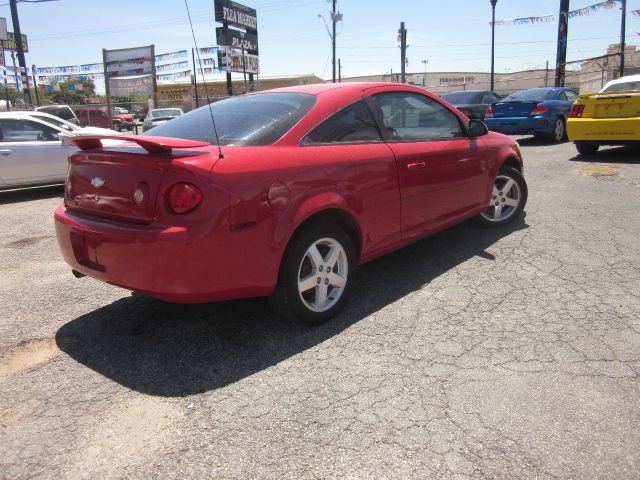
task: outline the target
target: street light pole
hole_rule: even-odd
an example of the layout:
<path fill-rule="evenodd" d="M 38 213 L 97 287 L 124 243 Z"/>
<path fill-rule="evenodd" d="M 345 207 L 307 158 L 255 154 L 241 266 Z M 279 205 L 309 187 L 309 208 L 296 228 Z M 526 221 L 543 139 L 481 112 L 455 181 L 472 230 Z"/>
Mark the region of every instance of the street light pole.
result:
<path fill-rule="evenodd" d="M 424 66 L 424 72 L 423 83 L 423 87 L 427 87 L 426 86 L 427 66 L 428 60 L 421 60 L 421 62 Z"/>
<path fill-rule="evenodd" d="M 491 63 L 490 84 L 490 90 L 493 91 L 494 89 L 494 58 L 495 36 L 495 8 L 498 0 L 490 0 L 491 5 L 492 9 L 492 21 L 491 25 L 492 27 L 491 50 Z"/>

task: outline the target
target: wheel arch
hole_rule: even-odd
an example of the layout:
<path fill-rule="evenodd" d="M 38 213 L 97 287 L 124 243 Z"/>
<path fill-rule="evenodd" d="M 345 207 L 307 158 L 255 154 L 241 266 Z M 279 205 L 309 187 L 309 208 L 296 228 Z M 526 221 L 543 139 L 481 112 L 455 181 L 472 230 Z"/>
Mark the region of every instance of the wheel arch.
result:
<path fill-rule="evenodd" d="M 357 258 L 360 257 L 362 238 L 360 226 L 352 215 L 344 209 L 334 207 L 318 211 L 309 216 L 297 226 L 288 240 L 287 246 L 297 233 L 311 225 L 318 223 L 324 224 L 328 223 L 337 225 L 344 229 L 352 242 Z"/>

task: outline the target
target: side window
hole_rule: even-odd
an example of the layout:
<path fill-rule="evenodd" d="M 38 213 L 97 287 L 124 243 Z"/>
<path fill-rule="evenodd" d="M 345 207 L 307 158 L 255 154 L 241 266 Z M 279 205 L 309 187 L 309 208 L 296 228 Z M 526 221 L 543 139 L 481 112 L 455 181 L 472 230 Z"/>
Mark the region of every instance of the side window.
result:
<path fill-rule="evenodd" d="M 493 102 L 493 93 L 489 92 L 486 92 L 483 96 L 481 103 L 484 104 L 492 104 Z"/>
<path fill-rule="evenodd" d="M 569 102 L 574 102 L 577 98 L 578 95 L 574 92 L 569 90 L 564 91 L 564 92 Z"/>
<path fill-rule="evenodd" d="M 315 128 L 307 135 L 303 141 L 304 144 L 313 144 L 365 142 L 374 142 L 382 140 L 379 131 L 371 114 L 366 104 L 363 100 L 359 100 L 336 113 L 323 122 Z"/>
<path fill-rule="evenodd" d="M 58 141 L 57 132 L 53 129 L 44 125 L 26 120 L 8 119 L 6 120 L 0 120 L 0 141 L 5 142 L 49 141 Z"/>
<path fill-rule="evenodd" d="M 384 124 L 392 140 L 409 141 L 424 141 L 449 139 L 463 137 L 463 132 L 461 122 L 457 116 L 447 108 L 438 102 L 424 95 L 411 92 L 391 92 L 372 95 L 372 103 L 380 109 Z"/>
<path fill-rule="evenodd" d="M 498 103 L 503 97 L 494 93 L 492 93 L 492 99 L 490 103 Z"/>
<path fill-rule="evenodd" d="M 566 95 L 564 91 L 561 91 L 558 95 L 558 99 L 564 101 L 568 101 L 567 95 Z"/>

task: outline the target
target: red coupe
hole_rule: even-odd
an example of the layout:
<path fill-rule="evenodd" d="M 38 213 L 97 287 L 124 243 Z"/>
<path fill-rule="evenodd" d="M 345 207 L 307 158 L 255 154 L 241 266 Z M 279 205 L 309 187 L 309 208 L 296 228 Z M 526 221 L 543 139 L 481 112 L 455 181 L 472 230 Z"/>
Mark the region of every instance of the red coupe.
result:
<path fill-rule="evenodd" d="M 81 150 L 70 156 L 64 201 L 54 214 L 60 251 L 78 277 L 87 275 L 122 287 L 173 302 L 204 302 L 254 296 L 269 296 L 279 314 L 315 325 L 335 315 L 344 304 L 353 283 L 356 266 L 474 216 L 483 224 L 501 226 L 520 216 L 528 195 L 518 143 L 502 134 L 489 132 L 481 121 L 471 120 L 429 92 L 412 86 L 392 83 L 343 83 L 299 86 L 236 97 L 208 105 L 159 126 L 149 135 L 112 138 L 126 141 L 117 146 L 103 136 L 68 138 Z"/>

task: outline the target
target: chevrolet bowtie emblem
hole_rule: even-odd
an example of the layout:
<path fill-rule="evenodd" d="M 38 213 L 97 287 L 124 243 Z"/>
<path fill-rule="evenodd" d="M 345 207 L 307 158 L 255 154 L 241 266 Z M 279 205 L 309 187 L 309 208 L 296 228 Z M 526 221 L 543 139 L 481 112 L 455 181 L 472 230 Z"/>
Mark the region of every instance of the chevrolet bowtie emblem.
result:
<path fill-rule="evenodd" d="M 105 179 L 104 179 L 100 177 L 94 177 L 91 181 L 91 185 L 95 187 L 96 188 L 101 188 L 105 183 Z"/>

